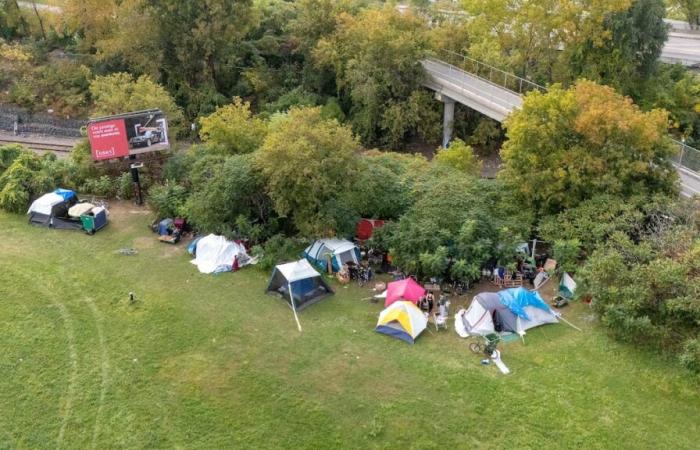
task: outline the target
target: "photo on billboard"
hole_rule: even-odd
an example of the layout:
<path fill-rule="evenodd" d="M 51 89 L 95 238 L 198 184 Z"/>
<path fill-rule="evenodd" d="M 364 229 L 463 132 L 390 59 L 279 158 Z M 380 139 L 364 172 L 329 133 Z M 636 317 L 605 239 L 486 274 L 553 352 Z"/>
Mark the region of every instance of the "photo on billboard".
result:
<path fill-rule="evenodd" d="M 99 118 L 91 120 L 87 128 L 87 132 L 90 143 L 93 160 L 98 161 L 119 158 L 151 152 L 166 150 L 170 148 L 167 119 L 160 110 L 150 110 Z"/>

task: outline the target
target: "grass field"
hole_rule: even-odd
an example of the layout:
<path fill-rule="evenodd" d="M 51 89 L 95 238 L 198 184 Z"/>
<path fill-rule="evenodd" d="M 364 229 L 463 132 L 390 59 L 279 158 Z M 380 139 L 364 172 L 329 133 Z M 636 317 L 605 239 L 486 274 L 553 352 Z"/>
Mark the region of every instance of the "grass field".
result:
<path fill-rule="evenodd" d="M 263 294 L 268 274 L 249 268 L 234 274 L 202 275 L 190 264 L 183 248 L 158 243 L 146 226 L 151 218 L 142 211 L 115 207 L 110 225 L 95 236 L 30 227 L 24 218 L 0 213 L 0 349 L 0 448 L 484 448 L 697 448 L 700 437 L 700 383 L 692 377 L 656 357 L 610 341 L 594 323 L 587 308 L 577 305 L 565 312 L 584 332 L 556 324 L 529 331 L 525 345 L 519 342 L 502 345 L 503 360 L 513 372 L 505 377 L 492 366 L 482 366 L 453 331 L 425 332 L 413 347 L 372 331 L 381 305 L 360 301 L 368 292 L 355 286 L 338 289 L 338 294 L 300 313 L 304 332 L 298 333 L 290 309 L 278 299 Z M 125 257 L 114 252 L 123 246 L 139 249 L 139 255 Z M 128 292 L 135 292 L 140 302 L 129 307 Z"/>

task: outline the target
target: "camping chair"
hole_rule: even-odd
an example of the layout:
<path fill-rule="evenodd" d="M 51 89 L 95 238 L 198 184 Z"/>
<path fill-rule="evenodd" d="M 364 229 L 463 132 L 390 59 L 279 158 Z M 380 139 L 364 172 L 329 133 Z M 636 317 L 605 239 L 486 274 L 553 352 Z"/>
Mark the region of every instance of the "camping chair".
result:
<path fill-rule="evenodd" d="M 433 313 L 433 318 L 436 331 L 439 331 L 440 328 L 448 329 L 447 324 L 448 319 L 449 315 L 449 307 L 450 303 L 449 300 L 445 300 L 444 298 L 441 298 L 438 303 L 437 309 L 438 313 Z"/>

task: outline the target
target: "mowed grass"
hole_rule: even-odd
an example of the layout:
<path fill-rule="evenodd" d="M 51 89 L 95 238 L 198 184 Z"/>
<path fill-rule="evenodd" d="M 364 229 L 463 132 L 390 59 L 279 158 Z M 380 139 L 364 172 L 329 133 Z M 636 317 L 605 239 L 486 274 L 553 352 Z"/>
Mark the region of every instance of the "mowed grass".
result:
<path fill-rule="evenodd" d="M 356 286 L 339 289 L 336 295 L 299 313 L 304 332 L 298 333 L 291 311 L 281 300 L 263 294 L 269 275 L 251 267 L 234 274 L 202 275 L 190 263 L 183 246 L 160 244 L 146 226 L 151 217 L 142 211 L 115 207 L 109 227 L 95 235 L 30 227 L 24 218 L 0 213 L 0 448 L 486 448 L 697 448 L 700 437 L 700 391 L 697 379 L 656 357 L 610 341 L 594 321 L 588 309 L 580 305 L 565 310 L 567 317 L 585 330 L 580 333 L 564 325 L 545 326 L 528 332 L 525 345 L 519 342 L 502 345 L 503 360 L 513 372 L 505 377 L 493 366 L 483 366 L 453 331 L 425 332 L 413 347 L 372 331 L 381 306 L 361 300 L 371 293 Z M 138 255 L 125 257 L 114 252 L 121 247 L 136 247 Z M 128 292 L 136 293 L 138 304 L 128 305 Z"/>

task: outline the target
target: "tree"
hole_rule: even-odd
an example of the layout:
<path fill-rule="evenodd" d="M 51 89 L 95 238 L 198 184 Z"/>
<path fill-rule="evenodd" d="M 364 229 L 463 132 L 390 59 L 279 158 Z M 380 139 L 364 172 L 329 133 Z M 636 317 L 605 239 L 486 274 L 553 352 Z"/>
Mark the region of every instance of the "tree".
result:
<path fill-rule="evenodd" d="M 680 362 L 691 370 L 700 371 L 700 355 L 697 345 L 700 334 L 700 302 L 697 297 L 700 290 L 700 232 L 697 201 L 672 202 L 668 200 L 647 210 L 644 226 L 636 240 L 622 233 L 616 233 L 602 247 L 595 251 L 578 274 L 577 296 L 592 298 L 594 309 L 613 336 L 621 340 L 676 356 Z"/>
<path fill-rule="evenodd" d="M 213 232 L 241 237 L 241 218 L 244 223 L 254 224 L 263 229 L 271 219 L 272 208 L 270 200 L 264 193 L 264 181 L 260 172 L 254 167 L 253 155 L 235 155 L 222 159 L 217 155 L 214 160 L 206 158 L 199 164 L 194 165 L 192 170 L 200 172 L 193 177 L 199 181 L 192 186 L 193 191 L 184 205 L 183 210 L 190 221 L 202 232 Z M 202 174 L 203 169 L 207 170 L 207 175 Z M 254 236 L 244 236 L 249 239 Z"/>
<path fill-rule="evenodd" d="M 27 22 L 22 13 L 16 0 L 0 0 L 0 37 L 8 40 L 28 35 L 29 33 L 29 27 Z"/>
<path fill-rule="evenodd" d="M 390 252 L 396 265 L 409 273 L 422 277 L 433 276 L 448 276 L 468 282 L 478 277 L 482 267 L 488 261 L 514 256 L 504 254 L 508 248 L 515 248 L 514 242 L 521 238 L 516 230 L 528 231 L 529 226 L 501 208 L 500 185 L 492 180 L 484 180 L 467 175 L 450 167 L 435 164 L 428 172 L 419 175 L 414 189 L 415 199 L 408 211 L 395 223 L 384 227 L 376 231 L 375 243 Z"/>
<path fill-rule="evenodd" d="M 355 213 L 350 210 L 344 195 L 353 185 L 357 176 L 357 162 L 356 153 L 361 148 L 350 129 L 333 120 L 328 122 L 321 117 L 320 107 L 310 108 L 292 108 L 288 114 L 275 121 L 263 145 L 254 155 L 256 164 L 265 179 L 266 189 L 273 203 L 275 211 L 282 217 L 289 217 L 304 236 L 332 235 L 353 229 Z"/>
<path fill-rule="evenodd" d="M 439 164 L 444 164 L 466 174 L 479 177 L 481 173 L 482 163 L 474 153 L 472 148 L 459 139 L 456 139 L 452 141 L 447 149 L 443 148 L 439 148 L 434 160 Z"/>
<path fill-rule="evenodd" d="M 502 150 L 504 168 L 498 175 L 513 191 L 521 203 L 542 215 L 573 207 L 585 200 L 604 193 L 628 198 L 634 195 L 676 192 L 677 176 L 669 160 L 675 150 L 667 134 L 667 114 L 663 111 L 642 112 L 629 99 L 615 93 L 613 89 L 587 81 L 581 81 L 567 91 L 556 85 L 546 93 L 533 92 L 527 95 L 522 108 L 511 115 L 506 122 L 507 138 Z"/>
<path fill-rule="evenodd" d="M 381 9 L 365 9 L 355 16 L 342 12 L 338 17 L 336 29 L 330 36 L 321 38 L 312 54 L 319 67 L 332 69 L 335 73 L 337 86 L 351 102 L 350 118 L 355 131 L 365 143 L 376 143 L 394 146 L 403 141 L 409 133 L 429 129 L 418 125 L 427 120 L 436 121 L 437 117 L 429 112 L 434 102 L 428 102 L 419 88 L 424 75 L 420 60 L 424 57 L 427 47 L 424 22 L 409 13 L 401 14 L 392 5 Z"/>
<path fill-rule="evenodd" d="M 213 150 L 228 154 L 251 153 L 260 146 L 267 132 L 267 124 L 262 120 L 253 116 L 250 110 L 250 103 L 244 102 L 236 96 L 233 103 L 219 108 L 214 113 L 200 119 L 200 136 Z"/>
<path fill-rule="evenodd" d="M 639 84 L 649 78 L 655 73 L 660 55 L 668 35 L 667 26 L 663 20 L 665 13 L 664 0 L 635 0 L 626 11 L 615 12 L 606 16 L 603 22 L 606 37 L 591 36 L 570 50 L 570 65 L 573 79 L 582 77 L 615 87 L 624 94 L 639 98 Z"/>
<path fill-rule="evenodd" d="M 700 0 L 670 0 L 669 3 L 677 8 L 685 15 L 686 19 L 690 25 L 692 29 L 697 29 L 700 24 Z"/>
<path fill-rule="evenodd" d="M 349 201 L 353 208 L 361 217 L 388 220 L 397 219 L 406 212 L 412 201 L 412 193 L 413 181 L 417 174 L 428 169 L 428 162 L 423 157 L 389 152 L 370 151 L 364 154 L 359 161 L 359 173 L 357 179 L 349 193 L 350 197 Z"/>
<path fill-rule="evenodd" d="M 127 112 L 158 108 L 167 116 L 171 130 L 175 135 L 184 130 L 183 123 L 183 116 L 181 111 L 167 91 L 161 86 L 153 81 L 147 76 L 142 76 L 136 79 L 126 73 L 117 73 L 94 78 L 90 84 L 90 91 L 94 104 L 93 114 L 97 116 L 118 114 Z"/>
<path fill-rule="evenodd" d="M 601 42 L 609 36 L 604 27 L 604 20 L 609 14 L 626 10 L 632 0 L 587 0 L 574 2 L 570 0 L 523 0 L 516 2 L 512 0 L 462 0 L 462 4 L 470 18 L 470 43 L 469 52 L 472 57 L 483 60 L 497 66 L 505 66 L 519 75 L 544 84 L 553 81 L 561 81 L 568 78 L 567 52 L 581 42 L 591 39 Z"/>

